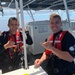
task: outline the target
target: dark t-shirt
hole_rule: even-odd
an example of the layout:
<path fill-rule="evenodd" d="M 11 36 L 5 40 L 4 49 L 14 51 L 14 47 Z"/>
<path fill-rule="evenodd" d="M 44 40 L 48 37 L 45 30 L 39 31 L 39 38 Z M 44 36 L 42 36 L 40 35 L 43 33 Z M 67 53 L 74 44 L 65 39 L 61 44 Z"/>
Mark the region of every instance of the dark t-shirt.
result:
<path fill-rule="evenodd" d="M 67 75 L 71 73 L 69 73 L 71 69 L 75 70 L 75 69 L 73 69 L 71 65 L 74 63 L 70 62 L 69 62 L 61 59 L 55 55 L 53 54 L 49 59 L 46 67 L 47 71 L 49 74 L 50 75 Z M 61 45 L 62 52 L 63 51 L 68 51 L 71 55 L 71 56 L 75 57 L 75 39 L 73 35 L 69 32 L 67 31 L 63 38 L 61 42 L 62 42 Z M 57 35 L 61 35 L 59 34 L 63 31 L 62 30 L 58 32 L 59 33 L 54 34 L 53 41 L 54 39 L 53 44 L 53 46 L 55 42 L 55 38 L 59 36 Z M 57 71 L 60 71 L 58 73 L 54 73 Z M 71 66 L 71 67 L 70 68 L 70 66 Z"/>
<path fill-rule="evenodd" d="M 64 38 L 63 37 L 62 45 L 62 49 L 69 52 L 74 58 L 75 56 L 75 38 L 72 36 L 73 35 L 67 32 Z"/>

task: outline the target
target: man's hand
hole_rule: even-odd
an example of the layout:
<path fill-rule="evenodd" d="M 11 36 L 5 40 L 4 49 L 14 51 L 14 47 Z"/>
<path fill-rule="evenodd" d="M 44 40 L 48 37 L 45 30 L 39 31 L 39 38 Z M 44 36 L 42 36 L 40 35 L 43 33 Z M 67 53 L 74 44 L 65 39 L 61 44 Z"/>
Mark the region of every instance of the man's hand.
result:
<path fill-rule="evenodd" d="M 15 43 L 10 39 L 4 46 L 5 49 L 15 47 L 17 46 L 13 44 Z"/>
<path fill-rule="evenodd" d="M 42 46 L 46 49 L 51 50 L 53 46 L 51 44 L 48 40 L 47 42 L 42 43 Z"/>

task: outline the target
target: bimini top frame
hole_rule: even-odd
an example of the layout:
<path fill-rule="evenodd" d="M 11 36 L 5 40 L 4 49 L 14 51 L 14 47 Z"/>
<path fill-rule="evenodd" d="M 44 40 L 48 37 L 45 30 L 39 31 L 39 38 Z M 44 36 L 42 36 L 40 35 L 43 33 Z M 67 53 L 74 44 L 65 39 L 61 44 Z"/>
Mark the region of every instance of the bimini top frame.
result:
<path fill-rule="evenodd" d="M 74 10 L 75 9 L 75 0 L 0 0 L 1 3 L 0 4 L 1 6 L 3 6 L 3 7 L 9 7 L 9 8 L 13 8 L 16 9 L 16 12 L 17 12 L 17 16 L 19 18 L 19 15 L 18 15 L 18 7 L 20 9 L 20 13 L 21 13 L 21 23 L 22 23 L 22 29 L 23 29 L 23 32 L 22 33 L 23 33 L 23 43 L 24 43 L 24 56 L 26 57 L 24 59 L 25 59 L 25 68 L 27 69 L 28 68 L 28 65 L 27 65 L 27 55 L 26 55 L 27 53 L 26 53 L 26 42 L 25 42 L 25 38 L 24 37 L 25 37 L 25 33 L 24 33 L 24 17 L 23 17 L 23 10 L 29 10 L 29 8 L 33 10 L 41 10 L 47 8 L 47 9 L 58 10 L 61 9 L 61 10 L 66 10 L 67 18 L 68 18 L 69 26 L 70 26 L 70 18 L 69 19 L 68 8 L 69 10 Z M 2 2 L 5 2 L 5 4 L 4 5 L 2 5 Z M 31 14 L 32 15 L 32 14 Z M 33 16 L 32 17 L 33 17 Z"/>
<path fill-rule="evenodd" d="M 41 10 L 46 8 L 54 10 L 60 10 L 58 9 L 65 10 L 64 4 L 63 0 L 23 0 L 23 9 L 26 10 L 29 8 L 27 7 L 28 5 L 31 9 L 36 10 Z M 2 5 L 3 7 L 16 8 L 15 4 L 15 0 L 0 0 L 1 4 L 4 2 L 6 3 Z M 75 9 L 75 0 L 66 0 L 66 1 L 68 8 L 68 9 L 72 10 Z M 18 0 L 17 1 L 19 4 L 20 7 L 20 1 Z"/>

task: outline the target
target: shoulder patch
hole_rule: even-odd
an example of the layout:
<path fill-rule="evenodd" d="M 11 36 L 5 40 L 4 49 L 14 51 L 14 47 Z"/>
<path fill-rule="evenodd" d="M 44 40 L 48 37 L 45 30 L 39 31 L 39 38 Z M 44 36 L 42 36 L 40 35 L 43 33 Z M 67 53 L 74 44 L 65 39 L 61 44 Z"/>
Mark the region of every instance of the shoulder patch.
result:
<path fill-rule="evenodd" d="M 74 51 L 75 49 L 72 45 L 69 49 L 70 51 Z"/>

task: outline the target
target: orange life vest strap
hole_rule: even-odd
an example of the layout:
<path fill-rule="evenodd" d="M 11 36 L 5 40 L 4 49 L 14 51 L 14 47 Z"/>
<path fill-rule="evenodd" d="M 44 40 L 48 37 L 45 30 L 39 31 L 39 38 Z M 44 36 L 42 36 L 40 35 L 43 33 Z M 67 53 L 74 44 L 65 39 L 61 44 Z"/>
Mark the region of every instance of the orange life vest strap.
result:
<path fill-rule="evenodd" d="M 16 31 L 16 43 L 18 48 L 14 47 L 13 50 L 13 52 L 21 52 L 22 50 L 22 44 L 23 46 L 22 41 L 20 34 L 20 32 L 18 31 Z M 11 39 L 14 43 L 15 41 L 15 39 L 13 35 L 11 34 L 9 34 L 8 39 L 9 41 Z M 12 49 L 11 51 L 9 47 L 9 54 L 11 59 L 13 54 L 12 51 Z M 18 49 L 19 49 L 19 50 L 18 51 Z"/>
<path fill-rule="evenodd" d="M 60 51 L 62 47 L 62 43 L 61 42 L 63 38 L 67 31 L 62 31 L 64 32 L 61 32 L 58 38 L 58 40 L 56 37 L 55 41 L 59 40 L 58 44 L 57 42 L 56 45 L 56 49 L 57 47 Z M 48 41 L 51 41 L 51 45 L 53 43 L 53 39 L 54 35 L 53 34 L 49 37 Z M 48 57 L 52 52 L 50 50 L 45 50 L 45 53 Z"/>

